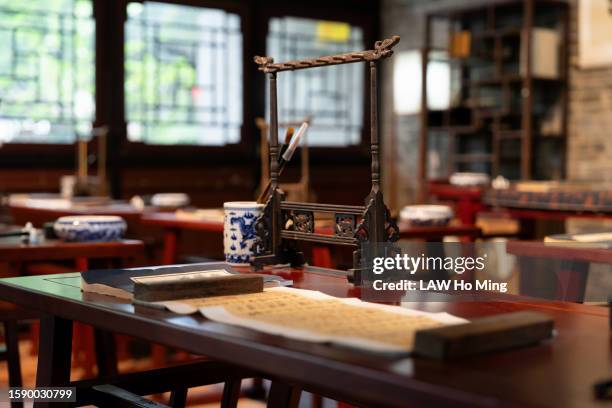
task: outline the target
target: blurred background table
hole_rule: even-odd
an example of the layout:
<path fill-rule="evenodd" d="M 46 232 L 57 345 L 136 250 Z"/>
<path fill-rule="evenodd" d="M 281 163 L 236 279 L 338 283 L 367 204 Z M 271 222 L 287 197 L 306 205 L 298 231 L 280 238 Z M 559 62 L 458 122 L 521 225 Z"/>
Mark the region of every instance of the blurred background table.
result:
<path fill-rule="evenodd" d="M 8 206 L 9 212 L 13 223 L 22 225 L 30 221 L 35 227 L 41 227 L 48 222 L 54 222 L 58 217 L 76 215 L 115 215 L 124 218 L 128 226 L 128 231 L 135 229 L 140 220 L 142 210 L 137 209 L 126 201 L 114 200 L 104 197 L 86 197 L 67 199 L 55 194 L 22 194 L 10 196 Z"/>
<path fill-rule="evenodd" d="M 458 219 L 465 225 L 474 225 L 476 221 L 476 217 L 478 213 L 486 209 L 485 205 L 482 201 L 483 192 L 485 191 L 485 187 L 456 186 L 451 184 L 446 180 L 440 180 L 438 181 L 430 181 L 428 184 L 428 192 L 429 196 L 437 200 L 451 204 L 454 208 Z"/>
<path fill-rule="evenodd" d="M 612 265 L 612 248 L 596 248 L 591 245 L 577 242 L 568 244 L 549 243 L 538 241 L 508 241 L 506 249 L 508 253 L 518 257 L 520 268 L 520 294 L 582 303 L 585 299 L 590 266 L 593 263 Z M 608 299 L 599 299 L 603 301 Z"/>
<path fill-rule="evenodd" d="M 163 241 L 163 250 L 161 264 L 171 264 L 176 263 L 178 256 L 178 242 L 182 231 L 198 231 L 209 236 L 215 236 L 206 248 L 210 247 L 210 252 L 199 255 L 221 259 L 223 252 L 223 211 L 220 209 L 220 216 L 203 219 L 179 217 L 176 213 L 168 212 L 152 212 L 143 214 L 140 220 L 141 225 L 145 226 L 162 228 L 164 230 Z"/>
<path fill-rule="evenodd" d="M 435 226 L 413 226 L 408 223 L 399 221 L 398 225 L 400 232 L 400 239 L 420 239 L 429 242 L 440 242 L 445 237 L 453 236 L 458 237 L 470 242 L 474 241 L 482 236 L 482 232 L 480 228 L 473 225 L 457 225 Z"/>

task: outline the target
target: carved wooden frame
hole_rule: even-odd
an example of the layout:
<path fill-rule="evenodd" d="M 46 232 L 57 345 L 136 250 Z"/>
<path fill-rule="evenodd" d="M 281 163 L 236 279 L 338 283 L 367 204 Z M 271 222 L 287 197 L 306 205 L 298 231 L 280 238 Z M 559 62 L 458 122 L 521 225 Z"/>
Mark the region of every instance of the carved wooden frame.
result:
<path fill-rule="evenodd" d="M 365 264 L 362 259 L 360 244 L 365 243 L 379 243 L 396 241 L 399 237 L 399 228 L 390 218 L 390 213 L 384 202 L 380 184 L 380 155 L 378 131 L 378 105 L 377 64 L 381 59 L 390 57 L 393 53 L 392 49 L 400 40 L 399 35 L 376 42 L 373 50 L 354 52 L 303 60 L 275 63 L 272 58 L 255 56 L 254 60 L 259 66 L 259 70 L 268 75 L 270 112 L 270 138 L 269 149 L 271 189 L 262 215 L 256 222 L 257 235 L 258 239 L 255 248 L 257 254 L 252 263 L 256 268 L 267 264 L 290 263 L 294 266 L 304 265 L 304 258 L 297 246 L 297 241 L 308 241 L 317 243 L 354 246 L 353 267 L 349 272 L 349 281 L 360 285 L 362 270 Z M 277 73 L 281 72 L 351 63 L 368 62 L 370 70 L 370 140 L 371 162 L 371 190 L 365 201 L 365 206 L 353 206 L 285 201 L 284 193 L 279 189 L 278 176 L 279 171 L 278 160 L 279 149 L 278 137 Z M 314 212 L 334 214 L 334 235 L 326 235 L 314 232 Z"/>

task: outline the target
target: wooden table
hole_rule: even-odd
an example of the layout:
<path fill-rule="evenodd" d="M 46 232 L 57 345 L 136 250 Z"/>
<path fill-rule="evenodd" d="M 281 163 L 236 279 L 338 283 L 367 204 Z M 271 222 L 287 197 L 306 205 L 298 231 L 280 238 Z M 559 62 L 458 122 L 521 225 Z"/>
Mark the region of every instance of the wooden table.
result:
<path fill-rule="evenodd" d="M 474 225 L 476 221 L 476 215 L 487 208 L 483 203 L 482 199 L 484 188 L 482 187 L 456 186 L 451 184 L 447 181 L 430 181 L 428 185 L 428 195 L 436 198 L 441 201 L 453 202 L 457 216 L 463 225 Z"/>
<path fill-rule="evenodd" d="M 483 196 L 483 201 L 487 206 L 500 210 L 508 216 L 521 220 L 521 237 L 530 239 L 534 238 L 535 224 L 539 220 L 552 221 L 564 221 L 570 218 L 574 218 L 608 220 L 612 219 L 612 190 L 602 185 L 600 189 L 593 187 L 578 189 L 572 188 L 564 190 L 561 183 L 558 188 L 550 191 L 523 191 L 511 188 L 504 190 L 488 190 Z"/>
<path fill-rule="evenodd" d="M 9 204 L 9 212 L 15 224 L 23 225 L 27 222 L 31 222 L 36 227 L 41 227 L 48 222 L 53 222 L 58 218 L 63 216 L 80 215 L 115 215 L 124 218 L 130 230 L 137 226 L 141 216 L 142 211 L 135 208 L 127 202 L 121 201 L 110 201 L 105 204 L 91 205 L 77 204 L 64 208 L 56 208 L 49 206 L 28 205 L 27 201 Z"/>
<path fill-rule="evenodd" d="M 511 207 L 505 207 L 497 206 L 497 208 L 503 211 L 503 213 L 508 215 L 511 217 L 523 220 L 541 220 L 564 221 L 569 218 L 573 218 L 609 220 L 612 219 L 612 212 L 601 212 L 579 211 L 574 211 L 538 209 Z"/>
<path fill-rule="evenodd" d="M 594 191 L 590 190 L 571 192 L 560 191 L 544 192 L 517 192 L 511 189 L 505 190 L 494 190 L 481 187 L 469 187 L 455 186 L 445 181 L 431 181 L 428 185 L 429 195 L 443 201 L 449 201 L 455 204 L 457 215 L 464 225 L 473 225 L 479 212 L 490 209 L 491 207 L 499 209 L 509 216 L 525 221 L 534 220 L 555 220 L 562 221 L 568 218 L 612 219 L 612 192 L 608 190 Z M 528 230 L 531 225 L 526 225 L 523 229 Z"/>
<path fill-rule="evenodd" d="M 584 300 L 590 263 L 612 264 L 612 249 L 588 247 L 588 244 L 575 243 L 566 245 L 546 243 L 539 241 L 507 241 L 506 251 L 510 254 L 518 256 L 521 267 L 521 275 L 520 279 L 521 293 L 529 294 L 532 289 L 536 288 L 547 290 L 553 295 L 550 285 L 554 285 L 554 296 L 558 299 L 581 302 Z M 535 268 L 534 260 L 540 259 L 560 261 L 560 266 L 558 270 L 554 271 L 556 276 L 542 276 L 547 268 L 539 268 L 540 274 L 529 273 Z"/>
<path fill-rule="evenodd" d="M 162 260 L 162 264 L 171 264 L 176 263 L 177 257 L 178 241 L 182 230 L 200 231 L 215 234 L 215 239 L 218 239 L 222 246 L 223 220 L 187 219 L 177 217 L 175 213 L 169 212 L 150 212 L 142 215 L 140 221 L 141 225 L 146 226 L 163 228 L 164 232 L 164 242 Z"/>
<path fill-rule="evenodd" d="M 178 239 L 182 230 L 189 230 L 220 234 L 218 242 L 222 242 L 223 220 L 207 219 L 186 219 L 177 217 L 174 213 L 150 212 L 143 215 L 140 222 L 144 226 L 152 226 L 164 228 L 164 246 L 162 264 L 176 264 Z M 473 226 L 414 227 L 406 223 L 399 223 L 400 239 L 423 239 L 429 241 L 439 241 L 446 236 L 460 236 L 472 241 L 482 235 L 480 228 Z M 320 260 L 315 265 L 323 267 L 331 267 L 332 262 L 327 245 L 322 247 L 313 247 L 313 258 Z M 333 229 L 326 227 L 317 232 L 328 234 L 333 234 Z M 321 252 L 326 249 L 327 254 Z"/>
<path fill-rule="evenodd" d="M 473 225 L 458 225 L 436 226 L 413 226 L 407 223 L 401 222 L 398 225 L 400 232 L 400 239 L 422 239 L 428 242 L 440 242 L 444 237 L 451 236 L 457 236 L 463 238 L 471 242 L 482 236 L 482 231 L 480 228 Z"/>
<path fill-rule="evenodd" d="M 534 257 L 591 263 L 597 263 L 612 264 L 612 248 L 597 248 L 589 247 L 589 244 L 576 242 L 575 245 L 554 244 L 537 241 L 507 241 L 507 252 L 519 256 Z"/>
<path fill-rule="evenodd" d="M 74 260 L 76 270 L 80 271 L 89 270 L 89 259 L 106 259 L 113 258 L 126 260 L 128 264 L 133 264 L 138 258 L 143 259 L 144 255 L 144 245 L 142 241 L 136 240 L 123 240 L 108 242 L 67 242 L 56 239 L 46 239 L 36 244 L 23 244 L 19 237 L 0 238 L 0 262 L 29 262 L 63 260 Z"/>
<path fill-rule="evenodd" d="M 178 241 L 180 237 L 181 231 L 197 231 L 214 234 L 215 237 L 222 246 L 224 225 L 222 219 L 189 219 L 178 217 L 175 213 L 163 212 L 151 212 L 143 215 L 140 222 L 144 226 L 164 228 L 164 243 L 162 259 L 162 264 L 172 264 L 177 262 L 178 245 Z M 312 246 L 313 258 L 311 262 L 318 266 L 325 267 L 332 267 L 332 258 L 329 250 L 327 246 Z M 331 228 L 320 228 L 318 232 L 327 234 L 332 232 Z"/>
<path fill-rule="evenodd" d="M 431 311 L 446 311 L 462 317 L 471 318 L 524 310 L 534 310 L 554 318 L 558 335 L 553 339 L 540 345 L 443 363 L 412 357 L 395 357 L 376 355 L 328 345 L 297 341 L 213 322 L 198 316 L 180 316 L 157 310 L 139 309 L 113 298 L 80 293 L 78 274 L 0 279 L 0 298 L 43 310 L 50 316 L 43 321 L 37 381 L 38 386 L 60 386 L 69 384 L 70 330 L 72 321 L 81 321 L 102 329 L 143 338 L 198 354 L 206 355 L 215 360 L 256 372 L 273 380 L 269 407 L 293 406 L 298 391 L 302 389 L 358 405 L 406 407 L 454 406 L 459 407 L 523 406 L 556 407 L 604 407 L 603 403 L 594 400 L 592 388 L 594 383 L 610 376 L 612 369 L 610 334 L 608 326 L 608 312 L 603 308 L 559 302 L 461 302 L 408 304 L 412 308 Z M 296 287 L 320 290 L 331 295 L 344 297 L 358 295 L 359 291 L 347 283 L 345 276 L 304 271 L 300 269 L 284 269 L 273 272 L 294 280 Z M 140 388 L 141 392 L 148 392 L 168 377 L 149 378 L 147 385 Z M 201 376 L 211 376 L 211 372 L 202 372 Z"/>

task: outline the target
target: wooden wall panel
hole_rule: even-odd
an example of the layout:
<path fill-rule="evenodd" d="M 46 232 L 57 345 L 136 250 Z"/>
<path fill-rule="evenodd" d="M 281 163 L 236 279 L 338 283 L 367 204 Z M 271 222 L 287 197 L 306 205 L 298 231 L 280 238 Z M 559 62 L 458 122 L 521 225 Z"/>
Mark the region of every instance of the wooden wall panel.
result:
<path fill-rule="evenodd" d="M 27 169 L 21 168 L 2 168 L 0 171 L 0 192 L 5 194 L 8 193 L 31 192 L 59 192 L 59 183 L 60 177 L 73 172 L 72 168 L 61 169 L 55 168 L 31 168 Z"/>
<path fill-rule="evenodd" d="M 183 192 L 190 195 L 193 204 L 204 207 L 220 206 L 224 201 L 237 200 L 252 200 L 254 192 L 254 176 L 248 167 L 228 167 L 220 166 L 203 168 L 187 167 L 174 168 L 160 167 L 153 168 L 145 167 L 123 169 L 122 175 L 122 198 L 129 198 L 134 195 L 147 195 L 162 192 Z"/>

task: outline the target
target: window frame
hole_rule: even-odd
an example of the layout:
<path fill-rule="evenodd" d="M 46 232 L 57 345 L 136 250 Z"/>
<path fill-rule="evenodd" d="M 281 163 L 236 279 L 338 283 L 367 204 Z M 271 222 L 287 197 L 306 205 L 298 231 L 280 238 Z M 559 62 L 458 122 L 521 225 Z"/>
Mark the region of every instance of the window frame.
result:
<path fill-rule="evenodd" d="M 368 7 L 378 10 L 378 2 L 357 2 L 346 1 L 338 2 L 332 7 L 324 1 L 315 0 L 306 5 L 300 5 L 277 1 L 266 2 L 265 9 L 265 25 L 264 44 L 266 40 L 271 18 L 294 17 L 343 22 L 359 27 L 363 30 L 363 41 L 366 49 L 372 48 L 379 28 L 377 20 L 365 17 L 373 15 L 365 11 L 354 11 L 355 8 Z M 348 146 L 317 146 L 309 148 L 311 163 L 328 163 L 332 161 L 337 164 L 368 164 L 370 157 L 370 145 L 369 88 L 369 71 L 366 67 L 363 78 L 364 88 L 363 101 L 363 125 L 361 134 L 360 143 Z M 292 75 L 289 73 L 282 73 L 279 75 Z M 266 104 L 264 91 L 263 103 Z M 275 56 L 264 54 L 271 57 Z"/>
<path fill-rule="evenodd" d="M 6 142 L 1 145 L 0 150 L 0 157 L 1 167 L 8 168 L 19 168 L 42 167 L 59 168 L 72 167 L 75 163 L 76 149 L 77 141 L 71 143 L 46 143 L 24 142 Z M 92 5 L 92 14 L 91 19 L 95 27 L 93 51 L 94 55 L 93 67 L 94 71 L 94 101 L 96 92 L 96 83 L 95 79 L 97 72 L 95 36 L 97 31 L 95 8 L 95 0 L 90 0 Z M 94 114 L 92 118 L 92 123 L 95 123 L 96 109 L 95 101 L 94 104 Z"/>
<path fill-rule="evenodd" d="M 127 162 L 136 165 L 146 165 L 162 162 L 174 165 L 200 165 L 204 162 L 213 164 L 224 163 L 239 163 L 249 159 L 254 146 L 251 135 L 255 131 L 254 120 L 246 102 L 243 105 L 242 113 L 243 121 L 240 132 L 240 142 L 220 146 L 208 145 L 164 145 L 130 141 L 127 135 L 127 113 L 125 109 L 125 92 L 123 88 L 124 102 L 123 121 L 125 125 L 122 130 L 121 140 L 122 150 Z M 214 0 L 150 0 L 156 2 L 197 7 L 216 8 L 239 16 L 243 42 L 242 52 L 243 68 L 243 81 L 246 85 L 249 80 L 249 71 L 246 65 L 249 49 L 247 45 L 247 38 L 246 29 L 250 17 L 250 13 L 246 3 L 237 1 L 229 2 Z M 247 101 L 250 94 L 249 88 L 243 85 L 242 90 L 243 101 Z M 127 20 L 127 5 L 134 2 L 144 3 L 148 0 L 125 0 L 126 16 Z M 120 65 L 125 68 L 125 54 Z M 254 122 L 252 126 L 248 126 L 250 121 Z"/>
<path fill-rule="evenodd" d="M 94 47 L 95 111 L 92 126 L 109 125 L 109 171 L 119 174 L 121 167 L 168 165 L 204 167 L 208 165 L 246 165 L 259 169 L 259 132 L 255 123 L 256 118 L 265 116 L 266 77 L 258 69 L 252 59 L 254 55 L 267 55 L 266 45 L 270 19 L 274 17 L 295 17 L 345 22 L 362 29 L 365 48 L 371 48 L 379 31 L 379 23 L 375 16 L 379 14 L 379 2 L 343 0 L 331 5 L 324 0 L 310 0 L 307 5 L 279 0 L 154 0 L 160 2 L 198 7 L 215 8 L 240 15 L 243 40 L 243 82 L 243 99 L 241 139 L 238 143 L 221 146 L 191 145 L 157 145 L 128 141 L 125 105 L 125 59 L 124 50 L 112 49 L 114 43 L 106 38 L 113 31 L 120 31 L 117 38 L 121 38 L 125 47 L 125 24 L 127 17 L 127 7 L 130 2 L 143 2 L 148 0 L 91 0 L 94 12 L 92 17 L 95 27 L 96 39 Z M 1 167 L 39 167 L 69 168 L 75 165 L 76 143 L 66 144 L 5 143 L 0 150 Z M 319 146 L 310 148 L 311 163 L 366 164 L 370 157 L 368 86 L 369 70 L 364 69 L 363 125 L 360 144 L 343 147 Z M 112 16 L 101 16 L 99 10 L 105 7 L 116 11 Z M 120 89 L 108 90 L 119 85 Z M 96 145 L 95 139 L 88 144 Z"/>

